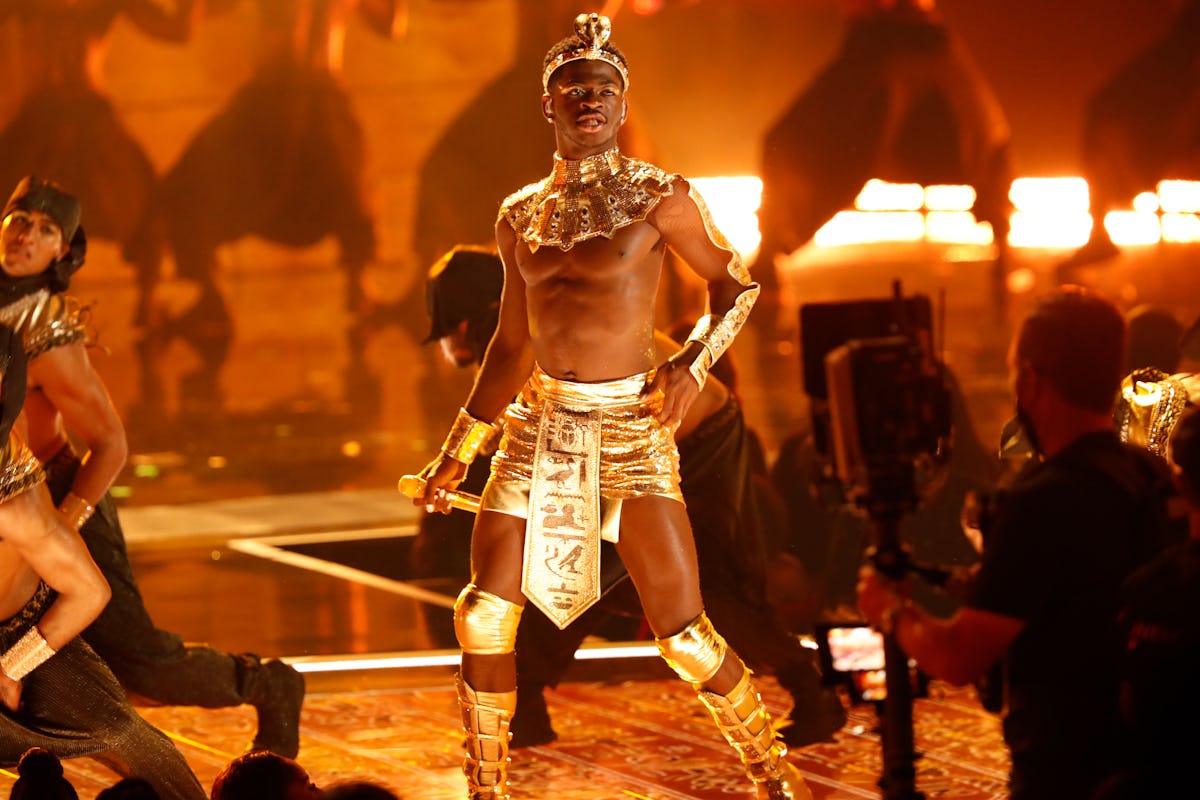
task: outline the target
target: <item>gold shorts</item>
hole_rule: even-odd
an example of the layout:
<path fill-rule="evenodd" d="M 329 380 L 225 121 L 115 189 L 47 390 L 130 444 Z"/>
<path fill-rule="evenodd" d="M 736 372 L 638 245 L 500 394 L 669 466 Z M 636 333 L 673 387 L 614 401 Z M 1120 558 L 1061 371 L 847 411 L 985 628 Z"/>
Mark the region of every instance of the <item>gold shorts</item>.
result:
<path fill-rule="evenodd" d="M 532 376 L 503 417 L 503 435 L 491 465 L 491 477 L 482 497 L 482 508 L 527 519 L 539 425 L 548 402 L 579 411 L 600 410 L 599 490 L 602 538 L 617 541 L 620 500 L 657 494 L 683 503 L 679 485 L 679 456 L 672 432 L 654 417 L 662 406 L 662 394 L 646 397 L 642 393 L 654 372 L 598 383 L 580 383 L 555 379 L 536 366 Z"/>

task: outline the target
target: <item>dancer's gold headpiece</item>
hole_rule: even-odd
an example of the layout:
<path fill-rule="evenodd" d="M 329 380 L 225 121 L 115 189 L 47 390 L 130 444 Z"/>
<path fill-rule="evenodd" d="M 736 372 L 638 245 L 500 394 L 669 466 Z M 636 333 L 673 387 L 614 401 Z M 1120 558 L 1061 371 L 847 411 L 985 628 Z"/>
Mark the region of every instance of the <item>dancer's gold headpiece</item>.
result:
<path fill-rule="evenodd" d="M 608 17 L 597 13 L 582 13 L 575 18 L 574 25 L 579 44 L 577 47 L 570 47 L 546 63 L 543 74 L 543 89 L 547 92 L 550 78 L 557 69 L 567 63 L 579 60 L 601 60 L 612 65 L 621 75 L 625 91 L 629 88 L 628 68 L 622 55 L 605 47 L 611 35 L 612 26 Z"/>

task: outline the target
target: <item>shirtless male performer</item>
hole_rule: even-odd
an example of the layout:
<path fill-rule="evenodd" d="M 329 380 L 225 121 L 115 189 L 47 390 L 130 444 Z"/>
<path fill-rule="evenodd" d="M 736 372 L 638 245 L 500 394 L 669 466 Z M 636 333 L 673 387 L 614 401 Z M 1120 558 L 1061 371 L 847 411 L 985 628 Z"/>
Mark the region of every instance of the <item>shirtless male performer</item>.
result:
<path fill-rule="evenodd" d="M 51 494 L 70 525 L 81 534 L 92 557 L 111 586 L 112 599 L 82 637 L 102 657 L 128 692 L 157 704 L 219 708 L 251 703 L 257 711 L 258 727 L 251 749 L 266 749 L 294 758 L 299 750 L 299 724 L 305 680 L 293 667 L 276 659 L 261 660 L 250 653 L 223 653 L 205 645 L 185 644 L 177 635 L 158 629 L 150 618 L 133 573 L 117 511 L 107 491 L 125 464 L 127 449 L 124 428 L 103 382 L 88 358 L 85 328 L 78 303 L 65 293 L 73 273 L 82 266 L 87 241 L 80 223 L 81 202 L 56 183 L 29 176 L 19 182 L 0 215 L 0 323 L 14 328 L 23 339 L 29 362 L 24 421 L 29 447 L 44 465 Z M 75 452 L 72 440 L 87 448 L 86 459 Z"/>
<path fill-rule="evenodd" d="M 9 328 L 0 326 L 0 531 L 0 751 L 0 766 L 14 767 L 28 749 L 41 746 L 60 758 L 92 757 L 125 776 L 145 777 L 164 800 L 203 800 L 206 794 L 172 741 L 136 713 L 105 663 L 78 636 L 101 612 L 109 598 L 109 587 L 81 541 L 53 506 L 40 463 L 13 429 L 26 395 L 25 357 L 21 337 Z"/>
<path fill-rule="evenodd" d="M 507 800 L 508 728 L 516 703 L 514 643 L 523 604 L 529 599 L 561 628 L 583 613 L 599 597 L 599 537 L 615 542 L 665 661 L 693 687 L 742 761 L 761 798 L 806 798 L 812 795 L 792 764 L 743 663 L 709 624 L 701 599 L 694 542 L 679 487 L 678 454 L 672 434 L 697 396 L 711 365 L 728 347 L 747 317 L 757 292 L 738 255 L 714 226 L 704 204 L 683 178 L 621 155 L 614 142 L 626 112 L 627 60 L 609 41 L 611 22 L 598 14 L 582 14 L 575 19 L 576 34 L 557 43 L 544 59 L 542 111 L 556 133 L 553 174 L 511 195 L 502 203 L 495 230 L 505 276 L 497 328 L 471 392 L 438 456 L 424 468 L 426 493 L 415 501 L 431 510 L 449 511 L 448 496 L 503 411 L 504 430 L 471 540 L 472 578 L 455 605 L 455 629 L 463 653 L 458 688 L 466 736 L 465 772 L 471 800 Z M 709 314 L 702 317 L 683 349 L 662 364 L 656 364 L 653 316 L 663 257 L 669 246 L 708 284 Z"/>

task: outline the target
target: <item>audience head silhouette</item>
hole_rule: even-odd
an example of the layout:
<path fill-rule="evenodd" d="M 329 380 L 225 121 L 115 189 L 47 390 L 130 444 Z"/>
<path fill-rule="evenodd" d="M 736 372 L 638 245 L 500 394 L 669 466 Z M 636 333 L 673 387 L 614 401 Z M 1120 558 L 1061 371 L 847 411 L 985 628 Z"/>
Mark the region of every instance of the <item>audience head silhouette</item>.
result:
<path fill-rule="evenodd" d="M 103 790 L 96 796 L 96 800 L 161 800 L 160 796 L 150 783 L 142 778 L 131 777 L 123 779 L 112 786 Z"/>
<path fill-rule="evenodd" d="M 22 755 L 17 770 L 19 776 L 11 789 L 10 800 L 78 800 L 78 795 L 73 787 L 64 776 L 62 764 L 56 755 L 42 748 L 31 748 Z"/>
<path fill-rule="evenodd" d="M 339 783 L 327 789 L 325 795 L 326 800 L 402 800 L 400 796 L 380 784 L 371 781 L 361 780 L 356 780 Z"/>
<path fill-rule="evenodd" d="M 269 751 L 253 751 L 231 761 L 214 780 L 211 796 L 213 800 L 320 800 L 326 796 L 311 780 L 307 773 L 297 762 Z"/>

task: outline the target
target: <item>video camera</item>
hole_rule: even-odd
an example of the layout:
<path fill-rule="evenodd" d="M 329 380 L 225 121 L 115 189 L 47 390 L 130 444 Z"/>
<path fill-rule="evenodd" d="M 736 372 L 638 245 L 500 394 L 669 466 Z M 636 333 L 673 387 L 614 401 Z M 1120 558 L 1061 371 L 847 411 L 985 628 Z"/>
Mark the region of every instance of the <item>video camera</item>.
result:
<path fill-rule="evenodd" d="M 826 480 L 839 482 L 843 497 L 866 511 L 872 525 L 872 546 L 867 555 L 876 570 L 897 579 L 911 572 L 922 572 L 899 540 L 902 513 L 915 509 L 924 492 L 933 488 L 945 472 L 952 426 L 950 395 L 933 348 L 931 305 L 925 296 L 903 297 L 897 280 L 891 298 L 805 305 L 800 308 L 801 354 L 805 389 L 810 398 L 815 448 L 825 462 L 820 471 Z M 915 788 L 915 750 L 912 720 L 912 697 L 923 688 L 897 638 L 862 627 L 841 625 L 821 630 L 818 644 L 827 680 L 848 679 L 855 699 L 882 702 L 881 723 L 884 770 L 879 782 L 889 800 L 916 800 L 923 797 Z"/>
<path fill-rule="evenodd" d="M 940 364 L 933 353 L 931 304 L 923 294 L 903 299 L 897 283 L 893 298 L 806 304 L 800 308 L 801 355 L 804 385 L 811 402 L 814 444 L 823 461 L 822 478 L 840 483 L 846 498 L 872 511 L 906 511 L 916 507 L 921 491 L 934 483 L 946 461 L 951 431 L 950 403 Z"/>

